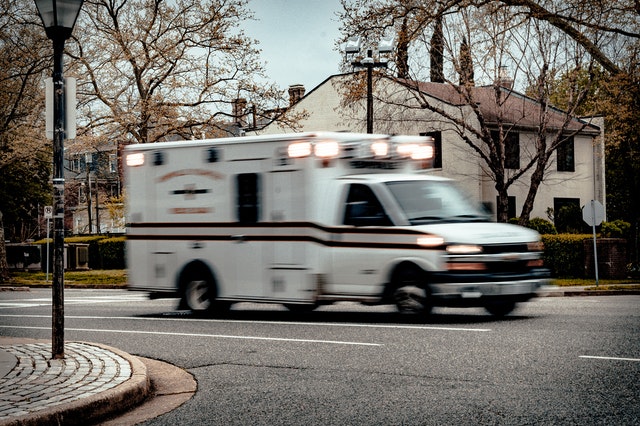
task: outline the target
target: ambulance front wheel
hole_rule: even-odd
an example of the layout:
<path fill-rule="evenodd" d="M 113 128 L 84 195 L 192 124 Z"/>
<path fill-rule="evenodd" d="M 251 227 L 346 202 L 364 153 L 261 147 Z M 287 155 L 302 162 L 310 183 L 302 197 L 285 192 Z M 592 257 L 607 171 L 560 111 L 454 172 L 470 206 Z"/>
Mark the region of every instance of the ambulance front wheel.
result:
<path fill-rule="evenodd" d="M 421 314 L 428 315 L 431 311 L 431 306 L 426 287 L 426 274 L 421 268 L 414 264 L 410 263 L 406 263 L 398 266 L 394 272 L 391 281 L 393 292 L 393 299 L 399 312 L 403 314 Z"/>

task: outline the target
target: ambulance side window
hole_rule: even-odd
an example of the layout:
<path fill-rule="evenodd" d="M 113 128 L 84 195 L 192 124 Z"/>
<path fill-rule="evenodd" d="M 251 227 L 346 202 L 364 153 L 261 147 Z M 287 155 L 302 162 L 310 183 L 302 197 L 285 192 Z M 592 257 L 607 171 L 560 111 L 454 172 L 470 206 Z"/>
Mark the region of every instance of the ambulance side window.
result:
<path fill-rule="evenodd" d="M 392 222 L 386 214 L 381 204 L 373 192 L 368 186 L 360 184 L 352 184 L 350 186 L 346 202 L 344 221 L 344 225 L 361 226 L 391 226 Z"/>
<path fill-rule="evenodd" d="M 254 173 L 247 173 L 245 174 L 240 174 L 236 176 L 236 185 L 237 191 L 236 195 L 237 215 L 238 222 L 245 223 L 255 223 L 259 221 L 260 205 L 260 182 L 259 175 Z"/>

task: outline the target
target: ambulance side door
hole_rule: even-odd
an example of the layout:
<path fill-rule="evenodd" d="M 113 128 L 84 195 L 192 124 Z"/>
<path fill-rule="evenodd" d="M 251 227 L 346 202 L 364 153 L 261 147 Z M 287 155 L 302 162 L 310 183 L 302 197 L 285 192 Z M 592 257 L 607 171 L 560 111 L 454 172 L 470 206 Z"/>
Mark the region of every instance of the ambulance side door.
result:
<path fill-rule="evenodd" d="M 331 292 L 335 294 L 369 296 L 379 294 L 383 282 L 382 269 L 390 255 L 389 250 L 381 246 L 385 238 L 384 228 L 392 226 L 392 222 L 372 188 L 362 183 L 350 183 L 348 187 L 343 205 L 341 235 L 339 235 L 333 249 L 333 260 Z"/>
<path fill-rule="evenodd" d="M 232 296 L 245 297 L 252 299 L 264 297 L 265 293 L 264 289 L 265 269 L 263 255 L 265 242 L 261 239 L 263 230 L 259 225 L 263 203 L 262 194 L 263 176 L 258 173 L 248 172 L 250 173 L 240 173 L 234 176 L 234 193 L 235 217 L 237 226 L 230 235 L 231 241 L 228 254 L 235 267 L 235 279 L 230 292 Z"/>

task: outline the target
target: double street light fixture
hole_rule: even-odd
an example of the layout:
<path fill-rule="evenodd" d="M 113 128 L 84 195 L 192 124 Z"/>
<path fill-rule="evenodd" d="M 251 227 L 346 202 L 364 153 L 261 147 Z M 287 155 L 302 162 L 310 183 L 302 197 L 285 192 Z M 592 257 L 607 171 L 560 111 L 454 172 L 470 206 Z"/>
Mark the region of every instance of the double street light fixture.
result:
<path fill-rule="evenodd" d="M 345 52 L 347 61 L 354 67 L 365 68 L 367 73 L 367 105 L 366 109 L 367 113 L 366 121 L 367 133 L 373 133 L 373 83 L 372 72 L 373 68 L 386 68 L 388 64 L 390 54 L 394 51 L 394 41 L 393 37 L 383 37 L 377 44 L 377 49 L 370 47 L 366 47 L 366 56 L 359 55 L 362 49 L 360 36 L 348 40 L 345 46 Z"/>
<path fill-rule="evenodd" d="M 52 355 L 54 359 L 64 358 L 64 212 L 64 141 L 66 136 L 65 121 L 65 100 L 63 72 L 63 54 L 65 42 L 71 35 L 84 0 L 34 0 L 46 32 L 47 37 L 53 42 L 53 139 L 53 217 L 54 221 L 53 244 L 52 319 Z"/>

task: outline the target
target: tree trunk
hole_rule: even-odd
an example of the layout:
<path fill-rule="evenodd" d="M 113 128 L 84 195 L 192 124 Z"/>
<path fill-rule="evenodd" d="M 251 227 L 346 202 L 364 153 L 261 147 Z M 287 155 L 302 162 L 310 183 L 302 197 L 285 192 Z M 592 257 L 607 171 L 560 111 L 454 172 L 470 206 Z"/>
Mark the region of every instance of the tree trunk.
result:
<path fill-rule="evenodd" d="M 497 204 L 496 208 L 497 220 L 499 222 L 505 223 L 509 220 L 508 213 L 508 193 L 506 188 L 498 188 L 498 185 L 495 186 L 498 192 L 497 199 Z"/>

